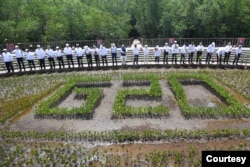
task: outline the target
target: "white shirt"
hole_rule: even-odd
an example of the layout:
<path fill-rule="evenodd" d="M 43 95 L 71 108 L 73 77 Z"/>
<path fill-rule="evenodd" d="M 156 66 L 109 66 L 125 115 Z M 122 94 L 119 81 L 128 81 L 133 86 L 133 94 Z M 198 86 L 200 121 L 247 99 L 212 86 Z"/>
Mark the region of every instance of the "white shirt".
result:
<path fill-rule="evenodd" d="M 168 46 L 164 46 L 164 48 L 165 52 L 169 52 L 170 51 L 170 47 Z"/>
<path fill-rule="evenodd" d="M 144 56 L 148 56 L 149 54 L 149 49 L 145 47 L 144 49 L 143 47 L 143 50 Z"/>
<path fill-rule="evenodd" d="M 232 45 L 227 45 L 224 50 L 225 50 L 226 54 L 228 52 L 231 52 L 232 48 Z"/>
<path fill-rule="evenodd" d="M 111 53 L 117 53 L 117 48 L 113 46 L 111 48 Z"/>
<path fill-rule="evenodd" d="M 207 52 L 209 53 L 213 53 L 214 52 L 214 48 L 212 44 L 210 44 L 207 48 Z"/>
<path fill-rule="evenodd" d="M 242 47 L 238 47 L 237 49 L 236 47 L 236 53 L 235 54 L 237 55 L 242 53 Z"/>
<path fill-rule="evenodd" d="M 91 54 L 91 49 L 89 47 L 85 49 L 85 54 L 87 55 Z"/>
<path fill-rule="evenodd" d="M 43 49 L 41 48 L 37 48 L 35 51 L 36 54 L 38 59 L 44 59 L 45 57 L 45 53 Z"/>
<path fill-rule="evenodd" d="M 46 49 L 46 51 L 45 51 L 48 56 L 48 57 L 53 58 L 54 56 L 54 51 L 51 49 Z"/>
<path fill-rule="evenodd" d="M 81 47 L 77 47 L 75 48 L 76 56 L 83 56 L 84 52 L 84 51 Z"/>
<path fill-rule="evenodd" d="M 179 52 L 179 45 L 177 44 L 173 44 L 172 47 L 172 53 L 174 54 L 178 54 Z"/>
<path fill-rule="evenodd" d="M 183 45 L 181 49 L 181 53 L 184 54 L 186 53 L 186 45 Z"/>
<path fill-rule="evenodd" d="M 97 48 L 93 48 L 92 50 L 92 54 L 95 55 L 99 55 L 100 53 L 99 49 Z"/>
<path fill-rule="evenodd" d="M 135 47 L 133 50 L 133 54 L 135 55 L 139 55 L 139 48 Z"/>
<path fill-rule="evenodd" d="M 188 52 L 190 53 L 195 51 L 195 45 L 191 44 L 190 44 L 188 48 Z"/>
<path fill-rule="evenodd" d="M 57 49 L 54 53 L 56 57 L 61 57 L 62 55 L 62 51 L 58 49 L 58 51 Z"/>
<path fill-rule="evenodd" d="M 155 48 L 154 54 L 155 52 L 155 57 L 157 57 L 161 56 L 161 52 L 160 48 L 156 49 Z"/>
<path fill-rule="evenodd" d="M 14 53 L 16 56 L 16 58 L 22 58 L 23 57 L 22 50 L 18 49 L 16 49 L 11 53 Z"/>
<path fill-rule="evenodd" d="M 198 45 L 196 48 L 197 51 L 203 51 L 204 49 L 203 45 Z"/>
<path fill-rule="evenodd" d="M 3 57 L 3 61 L 6 62 L 12 62 L 13 60 L 13 59 L 12 55 L 8 52 L 3 52 L 1 57 Z"/>
<path fill-rule="evenodd" d="M 103 48 L 100 48 L 100 55 L 103 56 L 107 55 L 107 51 L 105 47 L 101 47 Z"/>
<path fill-rule="evenodd" d="M 72 51 L 71 47 L 65 47 L 64 49 L 64 53 L 67 55 L 72 55 Z"/>
<path fill-rule="evenodd" d="M 216 53 L 219 55 L 223 55 L 225 52 L 224 48 L 219 48 L 221 49 L 218 49 Z"/>
<path fill-rule="evenodd" d="M 34 54 L 36 53 L 32 52 L 25 52 L 26 58 L 28 60 L 34 60 Z"/>

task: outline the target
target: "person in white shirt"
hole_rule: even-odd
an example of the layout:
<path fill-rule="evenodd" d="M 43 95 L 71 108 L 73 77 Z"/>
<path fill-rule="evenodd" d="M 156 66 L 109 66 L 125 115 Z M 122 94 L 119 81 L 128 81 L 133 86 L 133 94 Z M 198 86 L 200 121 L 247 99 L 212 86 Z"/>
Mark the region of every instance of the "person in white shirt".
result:
<path fill-rule="evenodd" d="M 133 64 L 136 65 L 134 64 L 138 65 L 139 55 L 139 49 L 135 43 L 133 50 L 134 57 L 134 61 Z"/>
<path fill-rule="evenodd" d="M 125 48 L 124 44 L 122 44 L 121 49 L 121 55 L 122 65 L 126 65 L 126 46 Z"/>
<path fill-rule="evenodd" d="M 59 64 L 59 68 L 60 70 L 62 65 L 64 69 L 64 63 L 62 51 L 59 47 L 60 46 L 56 46 L 56 49 L 54 53 L 56 58 L 57 58 L 58 64 Z"/>
<path fill-rule="evenodd" d="M 76 44 L 75 51 L 78 64 L 78 67 L 83 67 L 83 59 L 84 51 L 80 46 L 79 48 L 79 44 Z"/>
<path fill-rule="evenodd" d="M 206 60 L 206 64 L 210 64 L 210 61 L 215 48 L 215 44 L 213 41 L 207 48 L 207 55 Z"/>
<path fill-rule="evenodd" d="M 20 47 L 16 45 L 15 48 L 14 52 L 13 50 L 12 53 L 16 55 L 16 59 L 18 63 L 20 72 L 22 71 L 22 66 L 25 72 L 25 67 L 23 59 L 23 51 L 19 48 Z"/>
<path fill-rule="evenodd" d="M 203 47 L 202 42 L 200 42 L 196 49 L 197 49 L 197 56 L 196 63 L 197 65 L 199 61 L 199 64 L 201 64 L 201 60 L 203 51 L 204 51 L 204 45 Z"/>
<path fill-rule="evenodd" d="M 8 52 L 7 53 L 7 49 L 3 49 L 3 52 L 1 56 L 0 54 L 0 57 L 3 57 L 3 62 L 4 62 L 7 69 L 7 71 L 9 74 L 11 69 L 12 73 L 14 73 L 14 71 L 13 62 L 12 64 L 13 60 L 13 58 L 11 54 Z"/>
<path fill-rule="evenodd" d="M 159 59 L 161 55 L 161 51 L 158 45 L 157 44 L 154 51 L 155 59 L 155 63 L 159 64 Z"/>
<path fill-rule="evenodd" d="M 149 50 L 147 45 L 145 45 L 143 49 L 141 50 L 143 50 L 144 58 L 144 64 L 148 64 L 148 62 Z"/>
<path fill-rule="evenodd" d="M 110 48 L 112 59 L 112 66 L 113 64 L 113 67 L 115 62 L 117 67 L 117 49 L 114 43 L 112 45 L 111 43 L 111 48 Z"/>
<path fill-rule="evenodd" d="M 235 57 L 233 63 L 234 66 L 235 62 L 237 66 L 238 64 L 238 62 L 242 53 L 242 45 L 238 45 L 237 49 L 236 47 Z"/>
<path fill-rule="evenodd" d="M 232 49 L 232 47 L 231 42 L 228 42 L 228 44 L 225 48 L 224 51 L 225 49 L 224 65 L 225 63 L 228 64 L 228 63 Z"/>
<path fill-rule="evenodd" d="M 95 46 L 97 45 L 93 45 L 92 53 L 95 59 L 96 67 L 100 67 L 100 58 L 99 60 L 100 53 L 99 49 Z"/>
<path fill-rule="evenodd" d="M 184 65 L 185 64 L 185 60 L 186 48 L 186 44 L 184 44 L 181 49 L 181 54 L 180 63 L 181 65 L 181 61 Z"/>
<path fill-rule="evenodd" d="M 69 45 L 68 42 L 65 46 L 64 51 L 64 53 L 66 56 L 68 64 L 68 68 L 71 68 L 70 63 L 70 61 L 74 69 L 74 64 L 72 54 L 72 49 Z"/>
<path fill-rule="evenodd" d="M 219 48 L 221 49 L 218 49 L 216 53 L 217 59 L 217 66 L 218 64 L 221 65 L 222 57 L 225 53 L 225 52 L 224 48 Z"/>
<path fill-rule="evenodd" d="M 188 52 L 189 56 L 188 61 L 189 64 L 193 64 L 193 57 L 195 49 L 195 46 L 193 42 L 188 46 Z"/>
<path fill-rule="evenodd" d="M 100 55 L 102 59 L 102 63 L 104 67 L 104 60 L 106 64 L 106 66 L 108 66 L 107 55 L 107 49 L 102 45 L 100 45 Z"/>
<path fill-rule="evenodd" d="M 172 65 L 174 60 L 175 62 L 176 65 L 177 63 L 177 55 L 179 52 L 179 44 L 178 46 L 177 41 L 174 41 L 174 44 L 172 46 Z"/>
<path fill-rule="evenodd" d="M 93 66 L 92 59 L 92 53 L 91 48 L 87 47 L 89 46 L 84 46 L 86 56 L 87 60 L 88 67 L 92 67 Z"/>
<path fill-rule="evenodd" d="M 48 47 L 47 45 L 47 48 L 45 52 L 48 58 L 48 60 L 50 65 L 50 69 L 55 69 L 55 65 L 54 56 L 55 58 L 54 52 L 49 45 Z"/>
<path fill-rule="evenodd" d="M 28 62 L 28 64 L 31 70 L 32 70 L 32 68 L 36 69 L 34 62 L 34 55 L 35 53 L 34 52 L 30 52 L 29 49 L 25 49 L 25 53 L 24 53 L 26 57 L 26 59 Z"/>
<path fill-rule="evenodd" d="M 166 64 L 164 63 L 168 64 L 168 55 L 170 51 L 170 48 L 167 42 L 166 44 L 165 42 L 164 51 L 163 64 Z"/>
<path fill-rule="evenodd" d="M 44 62 L 45 56 L 45 50 L 44 52 L 43 47 L 42 49 L 40 45 L 37 45 L 37 50 L 36 48 L 35 53 L 39 62 L 41 71 L 43 68 L 45 71 L 45 60 Z"/>

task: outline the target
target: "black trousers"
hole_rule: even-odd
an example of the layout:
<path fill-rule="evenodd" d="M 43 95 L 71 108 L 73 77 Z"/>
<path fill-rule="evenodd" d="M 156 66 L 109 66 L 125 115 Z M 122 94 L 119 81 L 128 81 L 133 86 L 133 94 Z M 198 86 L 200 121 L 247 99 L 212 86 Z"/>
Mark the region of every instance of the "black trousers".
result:
<path fill-rule="evenodd" d="M 55 69 L 55 63 L 54 58 L 50 57 L 48 59 L 50 65 L 50 69 Z"/>
<path fill-rule="evenodd" d="M 206 61 L 206 65 L 207 63 L 210 64 L 210 60 L 212 56 L 212 53 L 207 53 Z"/>
<path fill-rule="evenodd" d="M 230 57 L 231 52 L 225 52 L 224 63 L 225 64 L 226 63 L 227 65 Z"/>
<path fill-rule="evenodd" d="M 237 63 L 235 64 L 238 65 L 238 62 L 240 58 L 241 54 L 242 53 L 237 53 L 239 54 L 235 54 L 235 58 L 233 62 L 233 64 Z"/>
<path fill-rule="evenodd" d="M 64 64 L 63 57 L 61 56 L 59 57 L 57 57 L 58 65 L 59 63 L 59 67 L 61 70 L 61 65 L 62 65 L 64 69 Z"/>
<path fill-rule="evenodd" d="M 99 55 L 94 55 L 95 59 L 96 67 L 100 67 L 100 64 Z"/>
<path fill-rule="evenodd" d="M 176 65 L 177 63 L 177 53 L 173 53 L 172 56 L 172 65 L 174 60 Z"/>
<path fill-rule="evenodd" d="M 222 57 L 221 53 L 219 56 L 219 54 L 215 54 L 217 55 L 217 64 L 220 64 L 221 66 Z"/>
<path fill-rule="evenodd" d="M 159 64 L 159 56 L 155 56 L 155 63 Z"/>
<path fill-rule="evenodd" d="M 139 55 L 134 55 L 134 63 L 132 64 L 136 65 L 134 64 L 138 65 L 138 63 Z"/>
<path fill-rule="evenodd" d="M 77 56 L 78 67 L 83 67 L 83 56 Z"/>
<path fill-rule="evenodd" d="M 13 73 L 14 72 L 13 63 L 11 62 L 5 62 L 5 65 L 7 69 L 8 73 L 10 73 L 10 69 Z"/>
<path fill-rule="evenodd" d="M 107 57 L 106 55 L 102 56 L 102 63 L 104 67 L 104 60 L 106 64 L 106 66 L 108 66 Z"/>
<path fill-rule="evenodd" d="M 190 64 L 191 63 L 192 65 L 193 61 L 193 58 L 194 52 L 190 52 L 189 54 L 188 63 Z"/>
<path fill-rule="evenodd" d="M 165 63 L 168 64 L 168 52 L 165 52 L 164 50 L 163 63 L 164 65 Z"/>
<path fill-rule="evenodd" d="M 197 51 L 197 57 L 196 64 L 198 64 L 198 61 L 200 65 L 201 63 L 201 61 L 202 51 Z"/>
<path fill-rule="evenodd" d="M 181 61 L 184 65 L 185 59 L 185 54 L 183 53 L 181 53 L 180 63 L 181 65 Z"/>
<path fill-rule="evenodd" d="M 21 57 L 21 58 L 16 58 L 19 66 L 20 71 L 22 71 L 22 67 L 23 67 L 23 69 L 25 70 L 25 65 L 24 64 L 23 58 Z M 22 66 L 22 67 L 21 66 Z"/>
<path fill-rule="evenodd" d="M 111 54 L 112 56 L 112 63 L 113 67 L 115 62 L 117 67 L 117 53 L 113 53 Z"/>
<path fill-rule="evenodd" d="M 41 71 L 43 68 L 45 71 L 45 60 L 43 59 L 38 59 L 39 61 Z"/>
<path fill-rule="evenodd" d="M 31 70 L 32 70 L 32 66 L 35 70 L 36 68 L 34 62 L 34 60 L 28 60 L 28 64 Z"/>
<path fill-rule="evenodd" d="M 88 54 L 86 55 L 88 67 L 92 67 L 92 63 L 93 65 L 92 60 L 92 55 L 90 54 Z"/>
<path fill-rule="evenodd" d="M 74 64 L 72 54 L 69 55 L 66 55 L 67 60 L 69 69 L 70 67 L 70 61 L 74 69 Z"/>

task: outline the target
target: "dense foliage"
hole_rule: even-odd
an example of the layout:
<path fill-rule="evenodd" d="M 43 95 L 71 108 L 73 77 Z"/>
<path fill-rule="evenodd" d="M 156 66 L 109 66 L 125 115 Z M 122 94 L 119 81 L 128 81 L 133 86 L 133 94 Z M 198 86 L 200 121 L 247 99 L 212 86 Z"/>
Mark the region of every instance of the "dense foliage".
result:
<path fill-rule="evenodd" d="M 160 37 L 226 37 L 237 37 L 241 36 L 248 37 L 250 33 L 248 28 L 250 23 L 250 5 L 249 0 L 216 0 L 212 1 L 198 0 L 160 0 L 156 1 L 150 0 L 132 0 L 128 1 L 124 0 L 45 0 L 2 0 L 0 3 L 0 43 L 3 44 L 7 40 L 15 43 L 20 42 L 51 41 L 70 40 L 103 39 L 118 39 L 131 37 L 139 35 L 145 38 Z"/>

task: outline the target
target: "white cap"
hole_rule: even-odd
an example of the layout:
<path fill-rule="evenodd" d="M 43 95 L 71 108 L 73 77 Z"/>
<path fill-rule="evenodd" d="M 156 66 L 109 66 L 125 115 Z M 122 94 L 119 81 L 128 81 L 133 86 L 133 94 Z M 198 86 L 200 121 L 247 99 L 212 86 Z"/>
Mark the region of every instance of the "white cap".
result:
<path fill-rule="evenodd" d="M 79 46 L 79 44 L 76 44 L 76 46 Z"/>
<path fill-rule="evenodd" d="M 168 45 L 168 43 L 165 43 L 165 45 Z"/>
<path fill-rule="evenodd" d="M 56 46 L 56 49 L 59 49 L 59 46 Z"/>
<path fill-rule="evenodd" d="M 145 47 L 148 47 L 148 45 L 145 45 Z"/>
<path fill-rule="evenodd" d="M 18 48 L 20 46 L 16 45 L 15 48 Z"/>
<path fill-rule="evenodd" d="M 25 49 L 26 52 L 30 50 L 29 49 Z"/>
<path fill-rule="evenodd" d="M 7 51 L 7 49 L 3 49 L 3 51 Z"/>
<path fill-rule="evenodd" d="M 212 45 L 215 45 L 215 42 L 212 42 Z"/>
<path fill-rule="evenodd" d="M 37 45 L 37 48 L 40 48 L 40 45 Z"/>
<path fill-rule="evenodd" d="M 66 42 L 66 46 L 69 46 L 68 42 L 67 44 Z"/>

